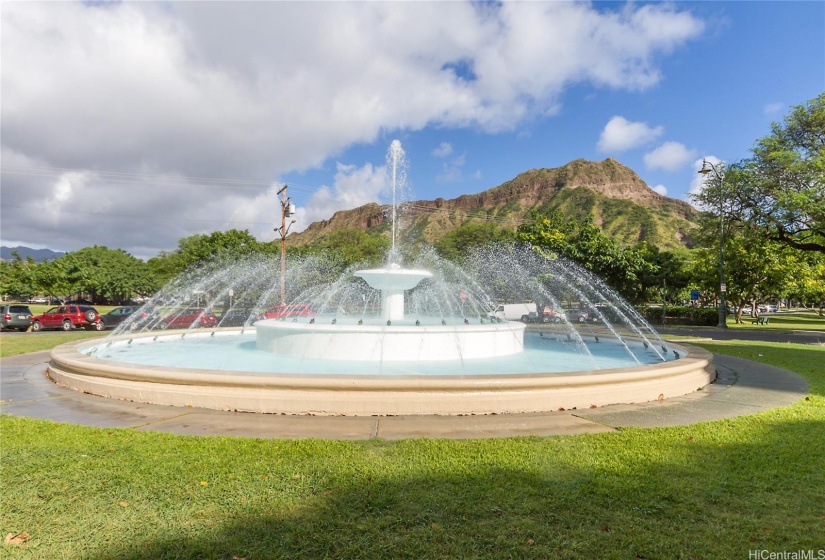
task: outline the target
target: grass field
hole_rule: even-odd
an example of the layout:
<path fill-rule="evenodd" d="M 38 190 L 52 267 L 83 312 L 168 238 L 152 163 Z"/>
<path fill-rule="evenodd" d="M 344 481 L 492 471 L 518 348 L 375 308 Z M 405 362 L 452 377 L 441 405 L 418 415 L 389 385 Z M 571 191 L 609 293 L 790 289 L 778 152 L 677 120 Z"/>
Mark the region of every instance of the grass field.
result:
<path fill-rule="evenodd" d="M 56 331 L 51 331 L 34 333 L 30 332 L 18 335 L 4 336 L 0 336 L 0 358 L 6 357 L 49 349 L 57 345 L 78 340 L 89 338 L 98 338 L 108 335 L 105 331 L 99 332 L 95 331 L 75 330 L 70 332 Z"/>
<path fill-rule="evenodd" d="M 294 558 L 541 558 L 748 559 L 752 551 L 825 551 L 825 347 L 730 341 L 700 344 L 709 350 L 769 363 L 804 375 L 811 387 L 809 396 L 794 405 L 734 419 L 675 428 L 621 429 L 611 433 L 557 437 L 530 437 L 459 441 L 420 439 L 400 441 L 263 440 L 244 438 L 178 436 L 125 429 L 96 429 L 0 415 L 2 439 L 0 534 L 27 532 L 31 537 L 25 544 L 0 547 L 3 558 L 247 559 Z"/>
<path fill-rule="evenodd" d="M 729 328 L 736 329 L 757 329 L 761 330 L 772 329 L 781 329 L 825 331 L 825 318 L 812 311 L 797 311 L 799 312 L 774 314 L 761 314 L 760 317 L 767 317 L 769 321 L 767 325 L 757 325 L 753 324 L 753 318 L 748 316 L 743 316 L 743 324 L 736 324 L 730 315 L 727 322 Z"/>

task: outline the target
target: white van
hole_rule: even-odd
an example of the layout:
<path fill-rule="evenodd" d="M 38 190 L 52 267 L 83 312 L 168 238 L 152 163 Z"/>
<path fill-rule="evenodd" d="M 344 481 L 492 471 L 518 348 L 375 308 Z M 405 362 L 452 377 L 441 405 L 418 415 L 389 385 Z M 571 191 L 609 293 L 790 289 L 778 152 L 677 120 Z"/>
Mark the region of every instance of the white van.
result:
<path fill-rule="evenodd" d="M 537 314 L 537 304 L 533 302 L 530 303 L 499 304 L 491 314 L 491 318 L 496 318 L 501 320 L 529 322 L 536 320 Z"/>

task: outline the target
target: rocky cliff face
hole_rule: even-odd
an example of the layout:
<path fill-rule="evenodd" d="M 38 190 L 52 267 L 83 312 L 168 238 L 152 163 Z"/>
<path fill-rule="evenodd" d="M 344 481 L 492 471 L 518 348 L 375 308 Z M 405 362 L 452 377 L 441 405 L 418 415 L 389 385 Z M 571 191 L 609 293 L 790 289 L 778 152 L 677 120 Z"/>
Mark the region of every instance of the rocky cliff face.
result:
<path fill-rule="evenodd" d="M 608 233 L 627 243 L 645 240 L 666 250 L 691 245 L 690 235 L 699 212 L 685 202 L 663 196 L 650 189 L 634 171 L 612 158 L 599 162 L 578 159 L 558 168 L 530 170 L 501 185 L 479 193 L 448 200 L 442 198 L 404 203 L 400 211 L 404 223 L 399 235 L 411 241 L 432 243 L 451 230 L 468 222 L 486 221 L 514 229 L 529 219 L 530 212 L 559 210 L 580 219 L 592 214 L 596 222 Z M 347 228 L 376 231 L 389 230 L 390 207 L 372 203 L 354 209 L 336 212 L 330 219 L 314 223 L 301 233 L 290 236 L 290 242 L 299 245 L 312 243 L 335 230 Z"/>

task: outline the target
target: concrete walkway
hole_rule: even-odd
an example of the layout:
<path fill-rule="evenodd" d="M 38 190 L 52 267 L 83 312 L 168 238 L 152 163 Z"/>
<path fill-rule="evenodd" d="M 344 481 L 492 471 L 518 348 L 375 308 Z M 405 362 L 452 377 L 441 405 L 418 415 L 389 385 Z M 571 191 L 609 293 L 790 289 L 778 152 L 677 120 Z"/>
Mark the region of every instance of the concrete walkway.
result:
<path fill-rule="evenodd" d="M 55 385 L 45 375 L 48 351 L 0 359 L 0 413 L 98 427 L 128 428 L 190 435 L 237 436 L 263 438 L 304 438 L 365 439 L 375 437 L 391 440 L 420 437 L 453 438 L 479 438 L 536 435 L 540 436 L 603 432 L 629 426 L 649 427 L 683 425 L 734 417 L 794 403 L 808 394 L 808 385 L 804 379 L 793 373 L 755 362 L 721 355 L 715 357 L 719 376 L 717 382 L 696 393 L 659 402 L 609 406 L 596 409 L 560 411 L 542 413 L 447 417 L 435 416 L 350 417 L 294 416 L 228 412 L 202 409 L 170 407 L 114 400 L 81 393 Z"/>

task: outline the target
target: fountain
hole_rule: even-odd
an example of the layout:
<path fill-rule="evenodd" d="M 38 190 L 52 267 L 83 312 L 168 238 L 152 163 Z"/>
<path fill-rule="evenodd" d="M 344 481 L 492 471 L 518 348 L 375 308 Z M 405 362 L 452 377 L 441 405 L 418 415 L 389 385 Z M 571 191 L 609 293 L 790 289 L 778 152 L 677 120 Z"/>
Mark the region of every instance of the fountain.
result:
<path fill-rule="evenodd" d="M 392 244 L 387 265 L 380 268 L 349 270 L 339 274 L 322 255 L 291 260 L 287 280 L 293 305 L 311 312 L 247 322 L 246 326 L 163 330 L 160 314 L 128 320 L 103 342 L 80 342 L 60 346 L 53 350 L 48 372 L 57 383 L 94 394 L 151 403 L 273 413 L 353 415 L 412 414 L 474 414 L 542 411 L 655 400 L 689 393 L 713 381 L 712 356 L 702 350 L 665 343 L 637 312 L 602 282 L 571 262 L 546 259 L 530 248 L 513 245 L 484 247 L 468 255 L 462 267 L 438 257 L 432 249 L 419 252 L 411 267 L 404 267 L 396 241 L 397 213 L 396 192 L 403 182 L 404 155 L 399 142 L 394 140 L 387 155 L 393 195 L 391 227 Z M 169 284 L 146 307 L 179 310 L 195 292 L 213 307 L 227 301 L 227 294 L 234 294 L 235 304 L 262 310 L 273 304 L 277 287 L 270 272 L 277 267 L 264 257 L 196 271 Z M 494 314 L 491 301 L 524 301 L 561 309 L 565 300 L 587 308 L 596 320 L 581 325 L 559 315 L 559 322 L 527 328 L 524 323 L 504 320 Z"/>

